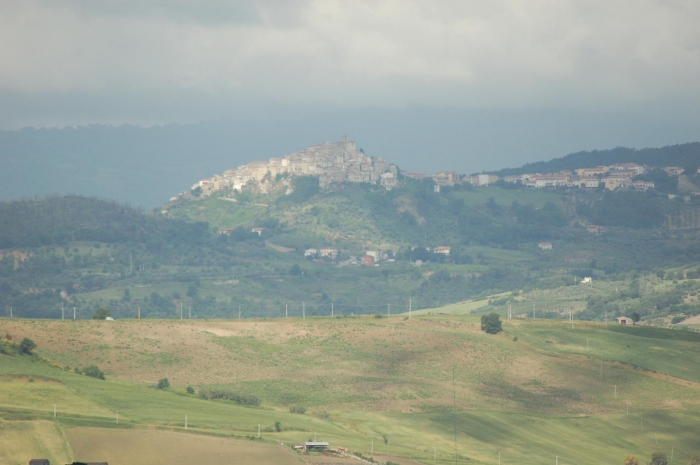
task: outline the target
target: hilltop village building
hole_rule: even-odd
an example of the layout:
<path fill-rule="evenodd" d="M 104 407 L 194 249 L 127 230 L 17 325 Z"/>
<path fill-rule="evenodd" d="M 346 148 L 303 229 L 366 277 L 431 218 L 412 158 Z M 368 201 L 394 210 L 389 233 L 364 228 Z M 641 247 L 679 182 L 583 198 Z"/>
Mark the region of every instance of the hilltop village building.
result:
<path fill-rule="evenodd" d="M 331 143 L 326 142 L 308 147 L 300 151 L 287 154 L 282 158 L 272 158 L 268 161 L 254 161 L 234 169 L 226 170 L 223 174 L 202 180 L 192 186 L 193 190 L 199 188 L 202 195 L 206 196 L 221 190 L 241 191 L 248 182 L 262 182 L 267 176 L 274 178 L 282 173 L 300 176 L 318 176 L 320 188 L 326 189 L 334 183 L 365 183 L 381 185 L 388 189 L 396 188 L 398 171 L 397 166 L 386 162 L 384 158 L 367 156 L 362 149 L 358 149 L 355 142 L 344 136 L 339 141 Z"/>
<path fill-rule="evenodd" d="M 348 183 L 365 183 L 384 186 L 388 190 L 398 187 L 401 177 L 420 181 L 431 178 L 435 192 L 440 192 L 441 188 L 451 187 L 464 183 L 469 183 L 475 186 L 487 186 L 497 182 L 520 183 L 524 186 L 534 188 L 572 187 L 590 190 L 604 188 L 608 190 L 629 189 L 644 191 L 656 188 L 651 181 L 632 180 L 651 168 L 633 163 L 618 163 L 608 166 L 599 166 L 560 171 L 555 173 L 532 173 L 506 176 L 502 179 L 495 175 L 486 173 L 470 175 L 462 175 L 454 171 L 442 171 L 435 174 L 420 173 L 401 170 L 394 164 L 388 163 L 384 158 L 367 156 L 349 137 L 344 136 L 334 143 L 325 142 L 307 147 L 301 151 L 290 153 L 281 158 L 271 158 L 267 161 L 254 161 L 210 178 L 202 180 L 192 186 L 199 196 L 208 196 L 218 191 L 240 192 L 248 183 L 259 183 L 267 179 L 273 179 L 279 175 L 316 176 L 321 189 L 329 189 L 333 184 Z M 683 167 L 659 167 L 670 175 L 677 176 L 683 173 Z"/>

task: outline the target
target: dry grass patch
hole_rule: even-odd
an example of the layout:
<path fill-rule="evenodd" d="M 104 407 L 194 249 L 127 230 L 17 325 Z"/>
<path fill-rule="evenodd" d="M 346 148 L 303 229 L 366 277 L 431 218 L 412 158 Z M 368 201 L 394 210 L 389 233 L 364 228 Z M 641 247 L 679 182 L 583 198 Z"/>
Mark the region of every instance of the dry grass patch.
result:
<path fill-rule="evenodd" d="M 282 446 L 250 441 L 155 430 L 114 430 L 84 427 L 68 429 L 67 434 L 74 451 L 76 459 L 83 461 L 103 461 L 115 464 L 144 465 L 160 464 L 181 465 L 199 464 L 218 465 L 227 465 L 233 463 L 240 465 L 299 465 L 299 459 Z"/>

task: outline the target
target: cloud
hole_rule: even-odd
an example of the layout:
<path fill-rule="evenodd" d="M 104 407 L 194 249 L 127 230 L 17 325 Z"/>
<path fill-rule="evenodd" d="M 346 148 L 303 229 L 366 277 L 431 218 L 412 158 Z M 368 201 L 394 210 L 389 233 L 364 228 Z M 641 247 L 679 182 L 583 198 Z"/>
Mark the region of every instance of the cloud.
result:
<path fill-rule="evenodd" d="M 23 0 L 0 5 L 0 98 L 76 95 L 133 99 L 149 98 L 176 99 L 182 95 L 205 100 L 254 101 L 287 105 L 331 105 L 349 107 L 427 105 L 484 108 L 571 107 L 611 107 L 672 99 L 699 101 L 700 39 L 696 23 L 700 15 L 700 2 L 676 0 L 530 0 L 526 2 L 499 0 L 444 0 L 436 3 L 419 0 L 344 1 L 340 0 L 295 1 L 253 0 L 243 2 L 170 0 L 52 1 Z"/>

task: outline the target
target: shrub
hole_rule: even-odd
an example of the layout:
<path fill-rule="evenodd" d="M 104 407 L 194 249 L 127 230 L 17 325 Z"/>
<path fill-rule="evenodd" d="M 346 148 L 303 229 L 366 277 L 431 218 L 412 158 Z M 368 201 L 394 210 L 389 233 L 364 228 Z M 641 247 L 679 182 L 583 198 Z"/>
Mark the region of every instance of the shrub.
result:
<path fill-rule="evenodd" d="M 90 365 L 83 370 L 83 374 L 87 376 L 92 377 L 98 379 L 105 380 L 105 377 L 103 372 L 95 365 Z"/>
<path fill-rule="evenodd" d="M 158 390 L 159 389 L 165 389 L 171 387 L 167 378 L 163 378 L 158 381 L 156 386 Z"/>
<path fill-rule="evenodd" d="M 191 386 L 189 386 L 186 388 L 186 392 L 189 394 L 194 394 L 195 392 L 194 388 Z"/>
<path fill-rule="evenodd" d="M 671 321 L 672 324 L 676 324 L 680 323 L 685 320 L 685 317 L 683 316 L 674 316 Z"/>
<path fill-rule="evenodd" d="M 225 388 L 209 388 L 205 389 L 200 389 L 199 394 L 200 398 L 207 400 L 213 400 L 217 399 L 228 400 L 235 402 L 241 405 L 246 405 L 257 406 L 261 404 L 261 400 L 255 396 L 242 395 L 240 394 Z"/>
<path fill-rule="evenodd" d="M 38 346 L 32 340 L 28 338 L 25 338 L 21 341 L 20 346 L 20 353 L 27 355 L 32 355 L 32 351 Z"/>
<path fill-rule="evenodd" d="M 282 431 L 281 422 L 279 421 L 275 421 L 275 429 L 277 432 L 281 432 Z"/>
<path fill-rule="evenodd" d="M 381 319 L 385 317 L 385 315 L 381 314 L 375 314 L 375 318 L 377 319 Z"/>
<path fill-rule="evenodd" d="M 668 461 L 666 456 L 664 453 L 658 452 L 653 452 L 651 462 L 648 463 L 648 465 L 668 465 Z"/>
<path fill-rule="evenodd" d="M 301 414 L 305 414 L 306 410 L 306 408 L 302 406 L 291 406 L 289 409 L 290 413 Z"/>
<path fill-rule="evenodd" d="M 519 341 L 518 340 L 518 336 L 515 336 L 511 339 L 515 342 Z"/>

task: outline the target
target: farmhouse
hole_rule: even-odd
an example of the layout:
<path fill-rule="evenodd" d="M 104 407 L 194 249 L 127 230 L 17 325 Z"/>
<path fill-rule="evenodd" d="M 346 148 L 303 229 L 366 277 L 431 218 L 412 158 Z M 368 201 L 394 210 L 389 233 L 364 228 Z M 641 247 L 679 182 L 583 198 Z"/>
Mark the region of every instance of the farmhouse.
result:
<path fill-rule="evenodd" d="M 366 255 L 362 257 L 362 264 L 366 266 L 374 266 L 375 262 L 375 260 L 373 256 L 369 255 Z"/>
<path fill-rule="evenodd" d="M 619 324 L 626 325 L 634 325 L 634 321 L 630 318 L 623 316 L 615 318 L 615 319 Z"/>
<path fill-rule="evenodd" d="M 321 256 L 326 257 L 333 259 L 337 258 L 338 254 L 338 249 L 329 247 L 322 247 L 319 252 Z"/>
<path fill-rule="evenodd" d="M 327 442 L 313 441 L 309 441 L 305 442 L 305 449 L 308 451 L 323 451 L 328 449 L 329 447 L 329 443 Z"/>
<path fill-rule="evenodd" d="M 592 283 L 592 278 L 590 277 L 584 277 L 581 282 L 582 284 L 591 283 Z"/>
<path fill-rule="evenodd" d="M 553 246 L 551 242 L 540 242 L 538 245 L 538 247 L 542 250 L 552 250 Z"/>
<path fill-rule="evenodd" d="M 441 254 L 448 255 L 450 254 L 450 247 L 448 246 L 439 246 L 434 248 L 433 252 L 437 254 Z"/>

